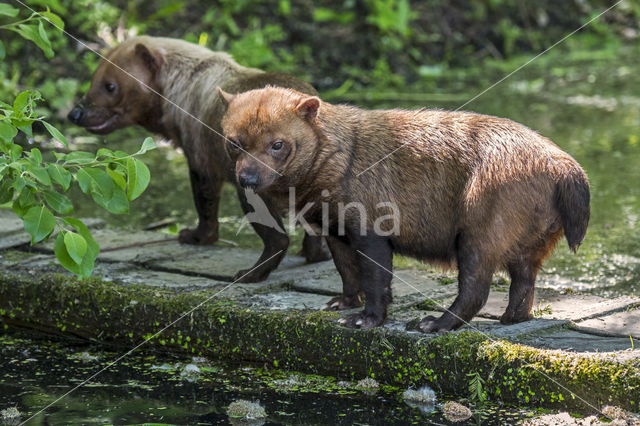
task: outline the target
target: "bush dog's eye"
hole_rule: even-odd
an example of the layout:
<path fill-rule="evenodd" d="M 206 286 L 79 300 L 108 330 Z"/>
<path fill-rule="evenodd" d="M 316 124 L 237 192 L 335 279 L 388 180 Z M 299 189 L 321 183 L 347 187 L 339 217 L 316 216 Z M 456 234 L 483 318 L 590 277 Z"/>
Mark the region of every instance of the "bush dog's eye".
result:
<path fill-rule="evenodd" d="M 237 153 L 241 151 L 242 149 L 240 144 L 238 141 L 231 139 L 227 139 L 229 143 L 229 148 L 231 151 L 232 152 Z"/>
<path fill-rule="evenodd" d="M 112 93 L 115 91 L 116 87 L 115 83 L 109 82 L 104 85 L 105 89 L 108 93 Z"/>
<path fill-rule="evenodd" d="M 271 150 L 276 152 L 281 150 L 284 146 L 284 142 L 279 140 L 277 141 L 275 141 L 271 146 Z"/>

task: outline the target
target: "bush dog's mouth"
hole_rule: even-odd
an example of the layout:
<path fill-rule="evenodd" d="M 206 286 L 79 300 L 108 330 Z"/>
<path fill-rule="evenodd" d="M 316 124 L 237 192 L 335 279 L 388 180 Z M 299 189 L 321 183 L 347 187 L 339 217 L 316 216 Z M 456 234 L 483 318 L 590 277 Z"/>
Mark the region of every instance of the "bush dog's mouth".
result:
<path fill-rule="evenodd" d="M 91 126 L 87 126 L 86 129 L 90 131 L 95 133 L 99 133 L 109 128 L 116 120 L 118 118 L 118 114 L 115 114 L 100 124 Z"/>

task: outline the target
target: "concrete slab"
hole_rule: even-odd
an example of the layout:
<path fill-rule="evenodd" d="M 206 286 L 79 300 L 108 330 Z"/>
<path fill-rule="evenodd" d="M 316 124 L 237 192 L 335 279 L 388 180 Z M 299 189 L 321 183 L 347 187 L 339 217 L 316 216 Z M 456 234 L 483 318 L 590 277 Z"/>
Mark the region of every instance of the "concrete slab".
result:
<path fill-rule="evenodd" d="M 603 315 L 622 310 L 640 302 L 640 298 L 627 297 L 627 296 L 608 299 L 596 296 L 580 294 L 564 294 L 548 289 L 537 289 L 534 301 L 534 315 L 547 319 L 570 320 L 576 321 Z M 488 300 L 479 315 L 485 317 L 499 319 L 506 309 L 508 302 L 508 292 L 500 292 L 492 290 Z M 552 312 L 546 312 L 549 308 Z"/>
<path fill-rule="evenodd" d="M 520 342 L 524 344 L 540 348 L 551 349 L 559 349 L 574 352 L 604 352 L 628 350 L 631 349 L 631 342 L 629 338 L 599 336 L 568 329 L 561 329 L 548 331 L 538 334 L 533 334 L 522 340 Z M 636 349 L 636 351 L 640 356 L 640 350 Z"/>
<path fill-rule="evenodd" d="M 613 314 L 590 319 L 576 323 L 573 328 L 580 331 L 606 336 L 614 336 L 625 337 L 627 342 L 631 343 L 629 337 L 640 340 L 640 309 L 629 310 L 629 311 L 613 313 Z M 640 349 L 640 341 L 636 344 Z"/>
<path fill-rule="evenodd" d="M 275 310 L 311 310 L 313 311 L 320 310 L 328 300 L 327 296 L 310 293 L 305 293 L 293 291 L 283 291 L 274 293 L 253 295 L 239 302 L 251 308 Z"/>

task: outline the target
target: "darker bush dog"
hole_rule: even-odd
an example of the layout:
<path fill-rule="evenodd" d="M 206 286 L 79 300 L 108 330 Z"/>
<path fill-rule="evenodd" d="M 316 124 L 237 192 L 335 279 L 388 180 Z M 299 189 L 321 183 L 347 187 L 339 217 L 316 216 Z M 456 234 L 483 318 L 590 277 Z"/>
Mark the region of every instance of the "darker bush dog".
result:
<path fill-rule="evenodd" d="M 130 39 L 111 50 L 100 63 L 93 77 L 91 87 L 82 102 L 69 113 L 69 120 L 95 133 L 105 134 L 127 126 L 140 125 L 169 139 L 183 149 L 188 162 L 194 200 L 199 219 L 197 228 L 184 230 L 180 233 L 179 242 L 193 244 L 211 244 L 218 240 L 218 209 L 223 181 L 236 182 L 232 163 L 225 152 L 220 122 L 224 109 L 219 99 L 209 95 L 210 87 L 220 86 L 232 93 L 262 87 L 268 84 L 293 88 L 309 94 L 316 94 L 315 89 L 307 83 L 288 75 L 264 72 L 240 66 L 226 53 L 213 52 L 203 47 L 180 40 L 144 36 Z M 235 275 L 245 282 L 260 281 L 276 268 L 287 250 L 289 241 L 286 235 L 270 227 L 251 223 L 264 242 L 264 250 L 256 265 L 267 262 L 247 275 L 242 270 Z M 306 235 L 303 244 L 303 253 L 309 262 L 329 259 L 329 254 L 320 238 Z M 243 190 L 238 185 L 238 193 L 244 213 L 251 211 Z M 267 207 L 271 209 L 270 200 L 265 200 Z M 273 215 L 280 224 L 280 216 Z"/>
<path fill-rule="evenodd" d="M 345 317 L 346 325 L 367 328 L 383 323 L 391 299 L 392 255 L 396 253 L 457 268 L 459 272 L 459 294 L 450 308 L 440 318 L 426 317 L 418 325 L 423 332 L 452 330 L 471 320 L 487 300 L 493 273 L 498 269 L 505 269 L 511 277 L 508 307 L 500 320 L 505 325 L 530 319 L 536 275 L 544 260 L 564 233 L 571 249 L 575 251 L 585 236 L 589 217 L 589 185 L 584 172 L 576 161 L 550 141 L 524 126 L 506 119 L 466 112 L 386 110 L 371 111 L 323 102 L 318 98 L 287 89 L 267 88 L 232 96 L 221 91 L 228 103 L 228 110 L 222 121 L 225 135 L 271 168 L 266 167 L 242 151 L 232 153 L 237 174 L 256 174 L 257 190 L 284 204 L 289 187 L 295 187 L 298 212 L 312 204 L 303 217 L 310 223 L 324 224 L 330 236 L 326 239 L 343 282 L 343 294 L 327 308 L 350 308 L 359 305 L 359 294 L 362 290 L 366 298 L 364 311 Z M 376 206 L 382 202 L 396 203 L 398 213 L 396 233 L 375 231 Z M 341 230 L 340 207 L 354 202 L 364 208 L 345 211 Z"/>

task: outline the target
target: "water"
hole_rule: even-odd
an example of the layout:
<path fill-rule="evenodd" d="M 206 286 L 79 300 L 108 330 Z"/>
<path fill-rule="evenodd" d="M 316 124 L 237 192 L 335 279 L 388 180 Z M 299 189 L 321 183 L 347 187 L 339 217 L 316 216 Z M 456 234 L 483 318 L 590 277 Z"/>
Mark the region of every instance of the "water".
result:
<path fill-rule="evenodd" d="M 640 65 L 638 52 L 628 48 L 623 50 L 543 57 L 467 105 L 464 109 L 509 118 L 531 127 L 552 140 L 576 158 L 588 173 L 592 194 L 590 226 L 586 238 L 577 255 L 570 253 L 564 240 L 559 245 L 552 257 L 548 259 L 537 285 L 562 289 L 568 287 L 604 295 L 640 294 L 640 234 L 638 230 L 638 215 L 640 211 L 640 108 Z M 97 210 L 88 203 L 80 208 L 80 213 L 90 216 L 101 215 L 112 225 L 138 228 L 160 219 L 173 218 L 183 226 L 192 225 L 196 220 L 184 157 L 167 144 L 145 155 L 145 160 L 152 172 L 152 181 L 148 191 L 133 204 L 131 215 L 116 216 Z M 261 247 L 261 242 L 248 226 L 237 235 L 241 211 L 233 188 L 228 184 L 224 189 L 221 211 L 221 238 L 236 241 L 242 246 Z M 441 90 L 459 98 L 463 91 L 469 99 L 506 73 L 491 72 L 485 75 L 476 70 L 474 74 L 445 80 Z M 134 152 L 145 134 L 142 130 L 112 134 L 103 141 L 111 147 Z M 456 109 L 462 102 L 381 102 L 358 102 L 372 108 L 394 107 L 415 108 L 423 106 Z M 299 238 L 294 241 L 293 252 L 299 248 Z M 519 63 L 510 65 L 513 70 Z"/>
<path fill-rule="evenodd" d="M 250 424 L 423 424 L 427 422 L 450 424 L 442 415 L 439 404 L 423 412 L 402 401 L 401 389 L 386 387 L 376 392 L 369 392 L 354 388 L 354 382 L 342 384 L 329 377 L 295 375 L 292 381 L 291 373 L 266 369 L 262 366 L 236 366 L 200 359 L 141 350 L 127 357 L 34 418 L 30 424 L 127 424 L 149 422 L 164 424 L 230 424 L 226 411 L 230 403 L 239 399 L 260 402 L 269 416 L 264 421 Z M 22 413 L 21 421 L 25 421 L 121 355 L 104 347 L 69 341 L 58 342 L 25 335 L 0 335 L 0 410 L 14 406 Z M 465 424 L 508 424 L 533 416 L 535 411 L 488 404 L 482 408 L 474 409 L 474 416 Z"/>

